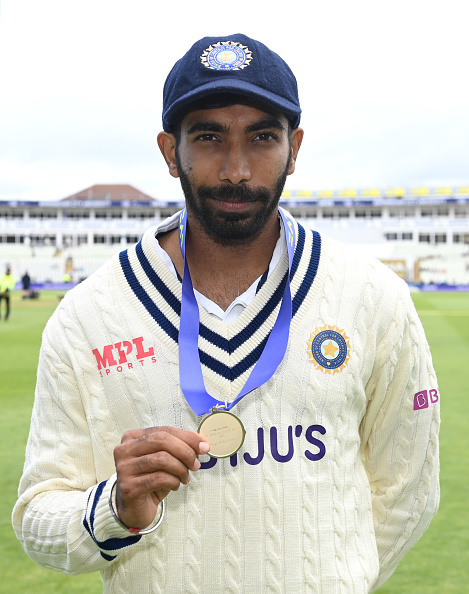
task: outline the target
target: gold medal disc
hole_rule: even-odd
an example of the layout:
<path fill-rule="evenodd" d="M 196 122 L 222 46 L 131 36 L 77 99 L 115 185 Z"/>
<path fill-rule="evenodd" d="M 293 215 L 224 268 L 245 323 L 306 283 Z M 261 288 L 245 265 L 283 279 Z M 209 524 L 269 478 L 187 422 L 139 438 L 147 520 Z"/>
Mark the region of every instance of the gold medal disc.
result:
<path fill-rule="evenodd" d="M 245 429 L 240 419 L 233 414 L 226 411 L 214 411 L 203 419 L 199 427 L 198 432 L 206 438 L 210 444 L 210 449 L 208 453 L 211 457 L 220 458 L 224 458 L 229 457 L 237 452 L 241 447 L 244 441 L 245 435 Z"/>

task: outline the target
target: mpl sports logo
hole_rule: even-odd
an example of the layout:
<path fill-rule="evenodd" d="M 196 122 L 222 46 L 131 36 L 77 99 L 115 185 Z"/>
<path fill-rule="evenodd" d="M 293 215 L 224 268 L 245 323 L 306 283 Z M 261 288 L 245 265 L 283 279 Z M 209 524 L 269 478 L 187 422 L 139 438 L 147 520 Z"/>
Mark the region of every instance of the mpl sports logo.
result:
<path fill-rule="evenodd" d="M 143 343 L 143 336 L 135 338 L 131 339 L 131 341 L 125 340 L 104 346 L 101 350 L 97 348 L 92 350 L 97 362 L 97 366 L 101 376 L 104 377 L 103 370 L 105 375 L 109 375 L 113 369 L 119 374 L 125 369 L 133 369 L 135 365 L 139 363 L 142 367 L 146 361 L 151 361 L 151 363 L 156 363 L 153 346 L 145 350 Z M 127 358 L 131 355 L 130 360 Z"/>

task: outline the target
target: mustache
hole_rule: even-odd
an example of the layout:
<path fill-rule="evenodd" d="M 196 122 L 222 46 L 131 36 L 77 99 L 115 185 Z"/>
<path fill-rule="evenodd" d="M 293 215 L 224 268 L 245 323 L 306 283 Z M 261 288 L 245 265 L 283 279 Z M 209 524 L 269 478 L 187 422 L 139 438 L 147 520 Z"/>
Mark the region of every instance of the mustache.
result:
<path fill-rule="evenodd" d="M 268 188 L 262 187 L 251 187 L 244 185 L 234 186 L 226 184 L 222 184 L 215 186 L 210 186 L 206 185 L 198 187 L 197 192 L 199 198 L 207 198 L 224 201 L 241 202 L 257 202 L 255 201 L 267 202 L 271 197 L 271 192 Z"/>

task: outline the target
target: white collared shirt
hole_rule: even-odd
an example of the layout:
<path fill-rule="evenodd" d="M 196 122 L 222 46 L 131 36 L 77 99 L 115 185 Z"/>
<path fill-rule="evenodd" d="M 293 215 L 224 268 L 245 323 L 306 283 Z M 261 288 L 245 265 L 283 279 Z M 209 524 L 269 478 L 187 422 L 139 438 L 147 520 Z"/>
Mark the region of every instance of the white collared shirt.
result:
<path fill-rule="evenodd" d="M 223 322 L 230 323 L 236 320 L 253 299 L 255 297 L 258 285 L 263 275 L 254 281 L 249 288 L 235 299 L 225 311 L 212 301 L 195 289 L 194 292 L 197 302 L 206 309 L 208 313 L 215 316 Z M 178 275 L 176 269 L 170 257 L 159 243 L 156 236 L 174 229 L 178 227 L 179 213 L 175 214 L 161 222 L 157 227 L 153 241 L 154 246 L 160 257 L 167 267 L 176 278 Z M 275 268 L 281 257 L 286 245 L 286 239 L 284 226 L 281 217 L 279 217 L 280 225 L 280 235 L 273 252 L 269 265 L 267 275 L 267 279 Z"/>

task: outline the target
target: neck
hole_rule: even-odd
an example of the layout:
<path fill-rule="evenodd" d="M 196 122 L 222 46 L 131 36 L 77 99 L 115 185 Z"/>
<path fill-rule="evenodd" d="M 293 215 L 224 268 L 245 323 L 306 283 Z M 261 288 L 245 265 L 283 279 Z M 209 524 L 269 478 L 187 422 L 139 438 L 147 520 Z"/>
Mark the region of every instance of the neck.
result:
<path fill-rule="evenodd" d="M 276 211 L 258 236 L 247 243 L 227 246 L 219 244 L 202 229 L 199 223 L 188 215 L 188 221 L 186 241 L 186 255 L 193 285 L 195 289 L 219 305 L 225 311 L 236 297 L 246 291 L 256 279 L 264 273 L 267 269 L 280 233 L 280 226 Z M 181 276 L 183 276 L 184 264 L 179 245 L 178 230 L 177 229 L 160 238 L 160 245 L 167 251 Z"/>

